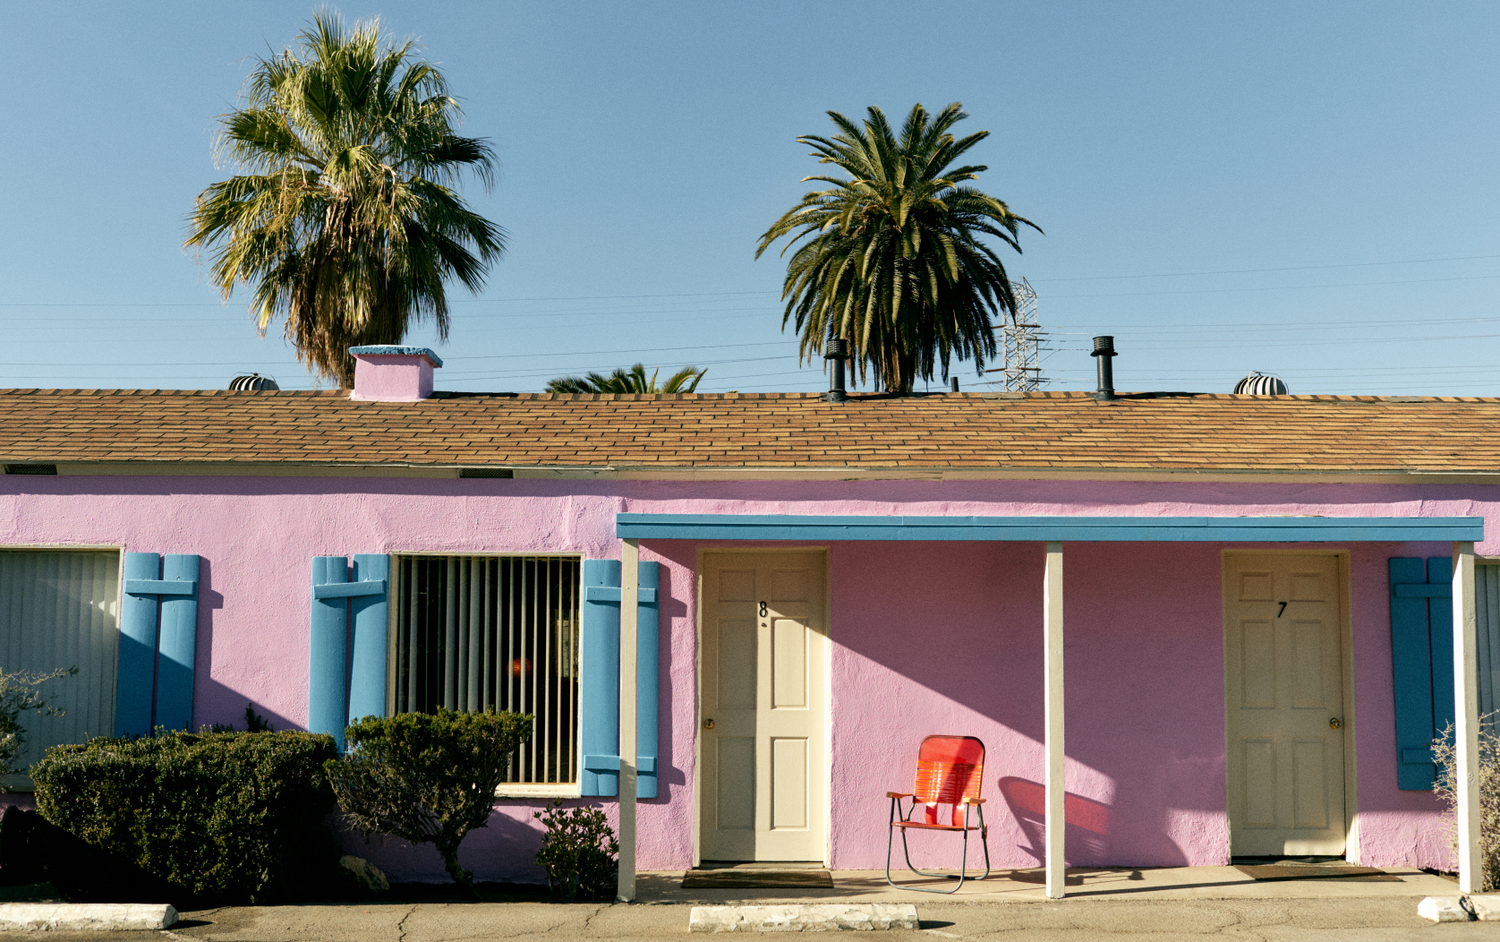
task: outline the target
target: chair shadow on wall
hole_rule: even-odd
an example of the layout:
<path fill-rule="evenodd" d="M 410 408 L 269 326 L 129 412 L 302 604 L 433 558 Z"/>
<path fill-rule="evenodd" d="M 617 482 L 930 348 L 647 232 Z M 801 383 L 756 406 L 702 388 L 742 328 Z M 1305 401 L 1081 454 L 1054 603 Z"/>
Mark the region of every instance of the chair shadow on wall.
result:
<path fill-rule="evenodd" d="M 1067 793 L 1064 798 L 1065 844 L 1068 857 L 1074 860 L 1093 860 L 1108 859 L 1110 827 L 1112 806 L 1071 793 Z M 1029 843 L 1021 849 L 1035 858 L 1039 867 L 1045 863 L 1045 790 L 1043 784 L 1012 776 L 999 778 L 998 786 L 1013 818 Z"/>

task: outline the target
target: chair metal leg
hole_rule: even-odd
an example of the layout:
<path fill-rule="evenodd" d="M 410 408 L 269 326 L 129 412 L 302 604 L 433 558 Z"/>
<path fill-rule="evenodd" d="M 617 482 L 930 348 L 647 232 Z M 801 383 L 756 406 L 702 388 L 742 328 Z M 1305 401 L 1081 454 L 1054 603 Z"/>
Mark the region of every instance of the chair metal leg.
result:
<path fill-rule="evenodd" d="M 892 813 L 888 833 L 888 848 L 886 868 L 886 878 L 889 885 L 898 888 L 947 895 L 955 893 L 961 888 L 966 879 L 983 880 L 990 875 L 991 867 L 987 843 L 987 827 L 984 821 L 982 805 L 965 806 L 965 815 L 961 867 L 958 875 L 918 870 L 910 860 L 906 829 L 902 828 L 903 852 L 908 869 L 917 874 L 932 877 L 944 877 L 959 881 L 952 889 L 946 890 L 895 883 L 891 877 L 890 864 L 893 848 L 893 836 L 890 832 L 895 830 L 898 799 L 892 799 Z M 972 878 L 967 878 L 967 848 L 969 813 L 969 807 L 978 808 L 979 829 L 985 862 L 984 875 Z M 909 820 L 908 815 L 901 820 Z"/>

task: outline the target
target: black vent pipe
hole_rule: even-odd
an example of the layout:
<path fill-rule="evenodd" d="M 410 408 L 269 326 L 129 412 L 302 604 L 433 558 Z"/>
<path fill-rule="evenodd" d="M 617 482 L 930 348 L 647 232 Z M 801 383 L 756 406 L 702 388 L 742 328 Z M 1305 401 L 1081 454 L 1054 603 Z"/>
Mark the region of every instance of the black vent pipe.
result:
<path fill-rule="evenodd" d="M 825 344 L 825 359 L 832 362 L 831 389 L 821 397 L 824 401 L 835 402 L 846 402 L 847 396 L 845 378 L 845 361 L 848 357 L 848 341 L 841 338 L 830 338 Z"/>
<path fill-rule="evenodd" d="M 1097 359 L 1098 390 L 1091 396 L 1097 400 L 1108 401 L 1116 399 L 1113 383 L 1111 359 L 1117 354 L 1114 348 L 1113 336 L 1094 336 L 1094 349 L 1091 355 Z"/>

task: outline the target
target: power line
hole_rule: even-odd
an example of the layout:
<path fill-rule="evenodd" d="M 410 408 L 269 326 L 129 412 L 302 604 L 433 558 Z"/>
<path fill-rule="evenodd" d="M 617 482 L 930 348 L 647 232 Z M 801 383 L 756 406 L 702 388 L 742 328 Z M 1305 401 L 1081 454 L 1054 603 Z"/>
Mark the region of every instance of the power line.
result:
<path fill-rule="evenodd" d="M 1500 255 L 1484 255 L 1395 260 L 1283 267 L 1160 273 L 1099 276 L 1083 276 L 1037 279 L 1041 283 L 1113 280 L 1121 280 L 1237 274 L 1265 273 L 1295 271 L 1322 270 L 1460 261 L 1500 259 Z"/>

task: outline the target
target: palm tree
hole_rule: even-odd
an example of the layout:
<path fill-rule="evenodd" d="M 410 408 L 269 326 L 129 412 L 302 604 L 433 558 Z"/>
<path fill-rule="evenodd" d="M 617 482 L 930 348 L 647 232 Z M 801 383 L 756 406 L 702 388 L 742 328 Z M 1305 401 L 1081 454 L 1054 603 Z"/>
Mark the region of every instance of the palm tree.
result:
<path fill-rule="evenodd" d="M 821 355 L 827 339 L 847 339 L 861 381 L 872 371 L 877 388 L 907 394 L 918 377 L 930 380 L 938 367 L 946 380 L 952 358 L 973 359 L 979 371 L 996 350 L 991 317 L 1015 313 L 1016 301 L 1000 257 L 981 237 L 992 236 L 1019 252 L 1018 227 L 1041 229 L 1011 212 L 1003 202 L 965 184 L 988 168 L 982 165 L 949 166 L 988 134 L 985 130 L 957 140 L 949 130 L 967 116 L 955 102 L 932 118 L 919 103 L 911 109 L 898 140 L 882 110 L 872 105 L 862 126 L 834 111 L 827 112 L 839 131 L 831 139 L 812 135 L 799 137 L 823 163 L 835 164 L 850 177 L 810 176 L 804 180 L 831 184 L 833 188 L 810 192 L 760 237 L 756 258 L 778 239 L 791 235 L 782 255 L 795 246 L 781 292 L 786 303 L 782 327 L 794 320 L 804 361 Z"/>
<path fill-rule="evenodd" d="M 248 81 L 243 108 L 225 115 L 218 147 L 241 174 L 206 188 L 197 198 L 186 246 L 212 249 L 212 278 L 227 300 L 239 283 L 254 288 L 253 311 L 262 337 L 274 318 L 285 316 L 285 333 L 310 371 L 352 385 L 351 345 L 399 343 L 410 326 L 431 320 L 444 341 L 450 328 L 444 282 L 453 277 L 475 292 L 505 248 L 505 231 L 469 209 L 453 188 L 463 170 L 473 171 L 487 188 L 492 185 L 492 150 L 485 140 L 455 134 L 460 110 L 439 72 L 417 56 L 414 42 L 392 43 L 381 37 L 378 20 L 358 22 L 348 31 L 339 17 L 320 13 L 288 51 L 259 61 Z"/>
<path fill-rule="evenodd" d="M 547 382 L 547 391 L 554 393 L 582 394 L 586 393 L 653 394 L 693 393 L 707 370 L 686 366 L 670 377 L 661 385 L 657 384 L 658 367 L 647 380 L 643 364 L 638 363 L 627 369 L 617 369 L 611 374 L 590 373 L 583 377 L 563 377 Z"/>

